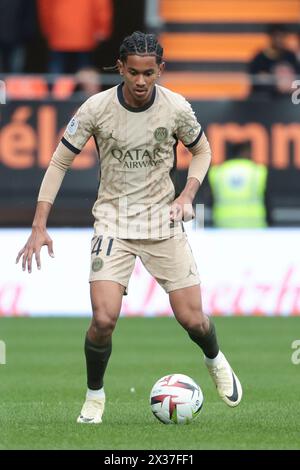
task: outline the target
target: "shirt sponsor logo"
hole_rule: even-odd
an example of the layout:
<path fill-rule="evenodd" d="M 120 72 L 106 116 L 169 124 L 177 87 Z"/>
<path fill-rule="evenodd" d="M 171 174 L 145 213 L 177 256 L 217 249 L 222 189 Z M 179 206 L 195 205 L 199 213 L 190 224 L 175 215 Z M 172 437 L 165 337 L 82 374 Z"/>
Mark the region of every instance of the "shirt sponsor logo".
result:
<path fill-rule="evenodd" d="M 116 159 L 121 163 L 123 168 L 129 168 L 134 169 L 153 166 L 155 167 L 162 163 L 163 159 L 160 154 L 161 150 L 160 148 L 156 148 L 152 151 L 145 149 L 132 149 L 124 151 L 118 148 L 111 149 L 112 156 Z"/>

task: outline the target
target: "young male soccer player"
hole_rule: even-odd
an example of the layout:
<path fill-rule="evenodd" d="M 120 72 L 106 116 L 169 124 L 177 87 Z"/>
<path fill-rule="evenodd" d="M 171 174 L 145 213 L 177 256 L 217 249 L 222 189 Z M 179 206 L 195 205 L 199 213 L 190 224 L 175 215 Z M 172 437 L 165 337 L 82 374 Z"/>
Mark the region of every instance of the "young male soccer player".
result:
<path fill-rule="evenodd" d="M 77 421 L 81 423 L 101 423 L 105 402 L 103 379 L 112 349 L 112 334 L 121 309 L 122 296 L 126 293 L 127 285 L 133 269 L 136 256 L 140 257 L 144 265 L 169 295 L 170 301 L 175 317 L 196 344 L 203 350 L 206 365 L 222 399 L 231 407 L 238 405 L 243 394 L 240 383 L 223 354 L 219 349 L 213 321 L 203 313 L 198 273 L 181 220 L 192 217 L 192 202 L 209 166 L 211 156 L 209 144 L 188 102 L 181 96 L 155 84 L 164 67 L 162 59 L 163 50 L 154 35 L 136 32 L 122 41 L 117 67 L 123 79 L 123 84 L 93 96 L 84 103 L 70 122 L 63 137 L 56 150 L 42 182 L 31 234 L 24 248 L 18 253 L 17 263 L 22 255 L 22 267 L 31 272 L 33 254 L 40 269 L 40 248 L 47 244 L 49 254 L 53 256 L 52 242 L 46 230 L 47 218 L 66 171 L 92 134 L 100 151 L 101 181 L 97 199 L 92 210 L 95 220 L 91 251 L 90 289 L 93 317 L 85 338 L 85 350 L 88 388 L 85 402 Z M 173 181 L 176 159 L 176 146 L 178 139 L 190 150 L 193 156 L 189 169 L 186 186 L 177 197 Z"/>

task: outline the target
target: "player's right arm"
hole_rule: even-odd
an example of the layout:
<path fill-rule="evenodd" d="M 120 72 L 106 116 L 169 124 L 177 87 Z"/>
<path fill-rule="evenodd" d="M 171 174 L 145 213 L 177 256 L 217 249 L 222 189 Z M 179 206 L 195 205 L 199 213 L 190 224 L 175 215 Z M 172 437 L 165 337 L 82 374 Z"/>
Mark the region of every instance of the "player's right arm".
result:
<path fill-rule="evenodd" d="M 76 155 L 79 154 L 87 141 L 93 133 L 93 113 L 91 112 L 90 105 L 92 98 L 89 98 L 79 109 L 76 114 L 69 123 L 62 139 L 55 151 L 43 179 L 38 196 L 38 202 L 32 228 L 32 232 L 25 245 L 20 251 L 17 256 L 16 263 L 22 258 L 22 267 L 30 273 L 32 269 L 32 259 L 35 255 L 36 263 L 39 270 L 41 266 L 40 253 L 42 246 L 47 245 L 50 256 L 54 256 L 52 240 L 47 232 L 46 227 L 49 214 L 66 172 L 71 165 Z"/>
<path fill-rule="evenodd" d="M 53 247 L 53 243 L 46 229 L 48 218 L 57 193 L 62 183 L 65 174 L 67 170 L 71 165 L 74 159 L 76 154 L 67 148 L 64 144 L 60 143 L 55 151 L 48 168 L 44 176 L 38 196 L 38 201 L 32 227 L 32 231 L 25 245 L 19 252 L 16 259 L 17 264 L 22 256 L 22 267 L 25 272 L 27 267 L 29 274 L 32 270 L 32 259 L 35 258 L 38 269 L 41 269 L 41 264 L 40 253 L 42 246 L 47 245 L 49 256 L 54 257 Z"/>
<path fill-rule="evenodd" d="M 27 266 L 29 274 L 32 269 L 32 260 L 34 254 L 36 261 L 36 263 L 39 270 L 41 268 L 40 253 L 42 246 L 47 245 L 48 249 L 48 252 L 51 257 L 54 257 L 53 247 L 53 243 L 50 237 L 47 232 L 46 228 L 47 220 L 52 206 L 53 205 L 47 202 L 40 201 L 37 204 L 34 220 L 32 226 L 32 232 L 25 245 L 19 252 L 16 259 L 17 264 L 23 255 L 22 262 L 22 268 L 25 272 Z"/>

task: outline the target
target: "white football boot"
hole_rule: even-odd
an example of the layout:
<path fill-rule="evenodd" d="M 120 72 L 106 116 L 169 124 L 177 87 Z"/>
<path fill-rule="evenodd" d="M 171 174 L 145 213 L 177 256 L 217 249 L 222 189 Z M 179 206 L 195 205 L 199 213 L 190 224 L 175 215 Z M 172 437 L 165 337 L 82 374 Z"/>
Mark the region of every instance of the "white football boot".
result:
<path fill-rule="evenodd" d="M 102 422 L 102 416 L 104 412 L 105 402 L 105 397 L 101 398 L 87 398 L 82 408 L 79 416 L 77 419 L 77 423 L 98 424 Z"/>
<path fill-rule="evenodd" d="M 209 372 L 216 386 L 219 395 L 228 406 L 233 407 L 237 406 L 240 402 L 242 398 L 242 388 L 239 380 L 231 368 L 223 353 L 220 352 L 221 355 L 220 360 L 217 365 L 213 366 L 206 363 Z"/>

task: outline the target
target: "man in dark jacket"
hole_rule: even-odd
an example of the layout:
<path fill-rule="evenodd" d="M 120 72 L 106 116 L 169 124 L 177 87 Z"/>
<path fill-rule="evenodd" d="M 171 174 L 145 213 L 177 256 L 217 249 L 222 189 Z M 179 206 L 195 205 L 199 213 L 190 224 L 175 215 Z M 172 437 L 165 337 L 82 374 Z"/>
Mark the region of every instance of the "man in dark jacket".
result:
<path fill-rule="evenodd" d="M 268 30 L 269 38 L 269 43 L 268 47 L 259 52 L 250 62 L 248 70 L 251 75 L 252 81 L 252 86 L 251 95 L 255 96 L 276 97 L 285 96 L 291 93 L 291 86 L 298 72 L 299 65 L 297 63 L 296 55 L 285 47 L 285 37 L 286 33 L 283 25 L 270 25 Z"/>
<path fill-rule="evenodd" d="M 24 46 L 26 42 L 33 34 L 35 30 L 35 4 L 34 0 L 0 0 L 0 72 L 5 73 L 19 73 L 23 71 L 24 61 Z"/>

